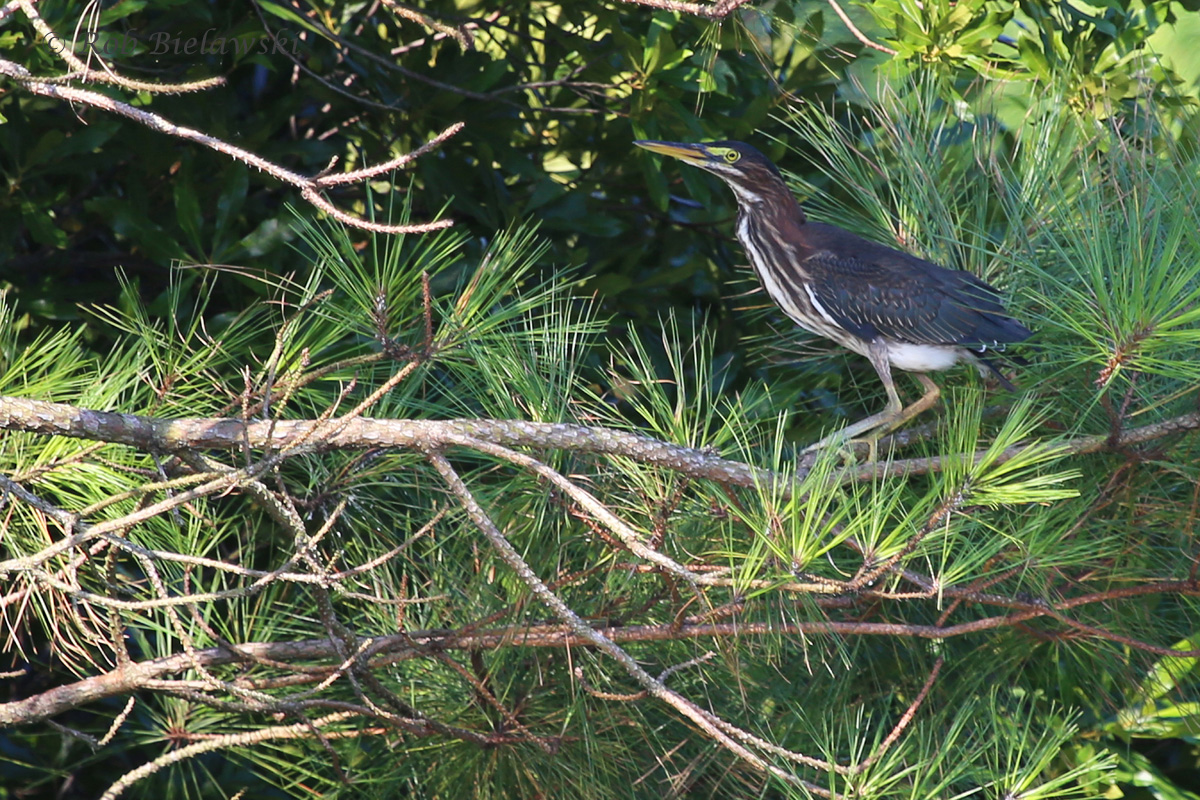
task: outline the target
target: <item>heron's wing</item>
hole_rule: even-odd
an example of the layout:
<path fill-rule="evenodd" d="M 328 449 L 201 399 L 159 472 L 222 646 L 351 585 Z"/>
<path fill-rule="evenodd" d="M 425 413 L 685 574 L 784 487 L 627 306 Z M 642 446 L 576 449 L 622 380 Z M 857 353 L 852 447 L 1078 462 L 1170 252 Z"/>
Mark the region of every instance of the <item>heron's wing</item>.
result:
<path fill-rule="evenodd" d="M 948 269 L 882 245 L 874 245 L 853 256 L 819 249 L 806 257 L 803 266 L 809 277 L 810 296 L 824 313 L 855 335 L 869 341 L 879 336 L 908 343 L 978 347 L 1021 341 L 1032 333 L 1006 313 L 996 290 L 968 272 Z"/>

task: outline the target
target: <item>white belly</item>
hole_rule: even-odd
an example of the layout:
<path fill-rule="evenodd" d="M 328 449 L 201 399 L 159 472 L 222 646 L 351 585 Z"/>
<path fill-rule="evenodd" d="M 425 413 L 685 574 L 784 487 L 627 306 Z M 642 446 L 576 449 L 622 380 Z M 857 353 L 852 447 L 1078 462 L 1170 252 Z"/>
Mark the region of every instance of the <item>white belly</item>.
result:
<path fill-rule="evenodd" d="M 956 364 L 960 356 L 960 349 L 954 346 L 899 343 L 888 343 L 888 360 L 894 367 L 904 371 L 921 373 L 948 370 Z"/>

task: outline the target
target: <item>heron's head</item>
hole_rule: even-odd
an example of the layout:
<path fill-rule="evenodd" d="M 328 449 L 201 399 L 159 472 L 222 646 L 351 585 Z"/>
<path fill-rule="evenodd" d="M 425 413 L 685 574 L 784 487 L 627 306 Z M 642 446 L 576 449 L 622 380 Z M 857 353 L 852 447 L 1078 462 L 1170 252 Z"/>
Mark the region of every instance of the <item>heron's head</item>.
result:
<path fill-rule="evenodd" d="M 744 143 L 733 141 L 723 141 L 703 143 L 680 143 L 646 140 L 638 140 L 635 144 L 650 151 L 675 158 L 719 176 L 734 190 L 742 203 L 759 203 L 777 195 L 781 190 L 788 198 L 792 198 L 781 176 L 774 164 L 755 148 Z"/>

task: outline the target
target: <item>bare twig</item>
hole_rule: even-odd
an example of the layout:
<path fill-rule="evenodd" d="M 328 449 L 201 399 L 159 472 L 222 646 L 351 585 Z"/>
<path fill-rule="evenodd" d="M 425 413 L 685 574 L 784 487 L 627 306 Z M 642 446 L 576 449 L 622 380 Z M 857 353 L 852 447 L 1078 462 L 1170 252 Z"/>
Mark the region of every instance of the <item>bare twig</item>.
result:
<path fill-rule="evenodd" d="M 79 103 L 123 116 L 160 133 L 200 144 L 265 172 L 277 179 L 300 190 L 301 194 L 308 202 L 345 224 L 382 234 L 423 233 L 452 226 L 453 221 L 446 219 L 428 223 L 404 225 L 385 225 L 357 218 L 336 208 L 320 194 L 323 190 L 340 184 L 363 181 L 378 174 L 398 168 L 431 150 L 461 130 L 464 123 L 451 125 L 417 150 L 374 167 L 343 174 L 309 178 L 281 167 L 248 151 L 197 130 L 177 125 L 156 114 L 132 106 L 96 92 L 48 83 L 35 78 L 24 67 L 0 58 L 0 73 L 15 79 L 31 93 L 60 100 Z"/>
<path fill-rule="evenodd" d="M 468 33 L 469 28 L 465 25 L 458 27 L 447 25 L 438 21 L 430 16 L 408 6 L 392 0 L 383 0 L 383 4 L 399 16 L 429 28 L 441 34 L 454 39 L 459 45 L 463 52 L 474 50 L 474 44 Z"/>
<path fill-rule="evenodd" d="M 676 0 L 622 0 L 626 3 L 691 15 L 720 21 L 751 0 L 718 0 L 710 5 Z"/>
<path fill-rule="evenodd" d="M 910 723 L 923 703 L 937 678 L 944 663 L 944 658 L 939 656 L 936 660 L 932 669 L 921 690 L 906 710 L 892 730 L 873 754 L 855 766 L 854 772 L 859 773 L 863 772 L 882 757 L 899 738 Z"/>
<path fill-rule="evenodd" d="M 223 84 L 225 79 L 218 77 L 181 84 L 167 84 L 139 81 L 119 75 L 103 60 L 95 49 L 89 46 L 88 51 L 89 62 L 93 60 L 100 65 L 101 71 L 94 70 L 76 56 L 62 38 L 55 33 L 37 12 L 32 0 L 15 0 L 15 4 L 27 17 L 40 37 L 74 72 L 67 75 L 37 79 L 49 83 L 61 83 L 80 81 L 118 85 L 131 91 L 161 94 L 175 94 L 207 90 Z"/>
<path fill-rule="evenodd" d="M 853 36 L 861 43 L 870 48 L 893 56 L 897 55 L 897 51 L 875 42 L 871 40 L 856 27 L 836 0 L 827 0 L 837 15 L 850 31 Z"/>
<path fill-rule="evenodd" d="M 170 751 L 148 763 L 128 772 L 117 781 L 101 796 L 101 800 L 115 800 L 135 783 L 172 764 L 206 753 L 228 748 L 249 746 L 272 740 L 306 738 L 311 737 L 322 728 L 358 716 L 351 712 L 342 711 L 314 720 L 308 720 L 288 726 L 273 726 L 247 732 L 220 736 Z"/>

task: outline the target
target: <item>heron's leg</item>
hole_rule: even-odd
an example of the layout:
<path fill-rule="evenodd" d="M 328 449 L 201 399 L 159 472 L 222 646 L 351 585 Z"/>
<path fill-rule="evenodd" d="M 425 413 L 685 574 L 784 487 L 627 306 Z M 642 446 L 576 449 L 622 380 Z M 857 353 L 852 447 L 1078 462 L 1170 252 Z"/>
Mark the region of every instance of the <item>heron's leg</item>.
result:
<path fill-rule="evenodd" d="M 883 384 L 888 397 L 887 405 L 883 411 L 851 424 L 811 445 L 803 451 L 805 453 L 824 448 L 835 443 L 843 443 L 861 434 L 879 429 L 888 429 L 903 422 L 936 402 L 939 390 L 926 375 L 918 375 L 927 389 L 932 385 L 934 394 L 927 404 L 910 413 L 910 409 L 925 403 L 928 394 L 912 406 L 904 408 L 894 384 L 888 359 L 886 343 L 877 340 L 871 344 L 867 355 Z M 878 439 L 876 434 L 871 440 Z"/>
<path fill-rule="evenodd" d="M 895 419 L 880 426 L 875 435 L 880 436 L 893 430 L 919 414 L 933 407 L 940 397 L 940 387 L 925 373 L 913 373 L 914 377 L 921 383 L 925 390 L 921 398 L 898 412 Z"/>

